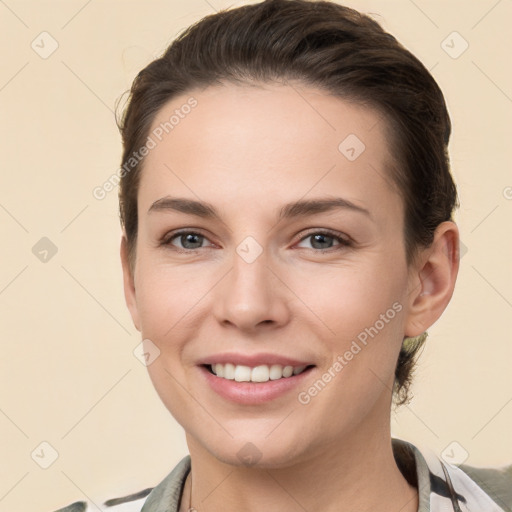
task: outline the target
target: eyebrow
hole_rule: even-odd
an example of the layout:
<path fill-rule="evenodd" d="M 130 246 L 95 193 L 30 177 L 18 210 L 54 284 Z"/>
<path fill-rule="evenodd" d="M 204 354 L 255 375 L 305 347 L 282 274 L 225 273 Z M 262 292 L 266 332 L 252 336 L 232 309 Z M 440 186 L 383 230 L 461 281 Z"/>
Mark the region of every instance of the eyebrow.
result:
<path fill-rule="evenodd" d="M 366 209 L 357 205 L 350 201 L 342 198 L 327 198 L 325 199 L 299 200 L 285 205 L 280 209 L 279 216 L 279 220 L 289 219 L 322 213 L 338 209 L 345 209 L 364 214 L 371 218 L 370 212 Z M 166 196 L 154 202 L 149 208 L 148 213 L 159 211 L 175 211 L 208 219 L 214 219 L 221 220 L 220 216 L 214 207 L 208 203 L 185 198 Z"/>

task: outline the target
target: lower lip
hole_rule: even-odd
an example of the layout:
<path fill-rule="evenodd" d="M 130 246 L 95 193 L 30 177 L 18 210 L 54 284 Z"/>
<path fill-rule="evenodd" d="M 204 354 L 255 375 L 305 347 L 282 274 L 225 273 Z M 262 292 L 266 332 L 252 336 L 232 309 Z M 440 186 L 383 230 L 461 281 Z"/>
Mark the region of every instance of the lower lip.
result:
<path fill-rule="evenodd" d="M 200 365 L 199 369 L 209 385 L 214 391 L 224 398 L 237 403 L 244 404 L 253 405 L 266 403 L 283 395 L 297 387 L 310 373 L 315 367 L 309 367 L 300 374 L 260 383 L 250 382 L 239 382 L 218 377 L 210 372 L 206 367 Z"/>

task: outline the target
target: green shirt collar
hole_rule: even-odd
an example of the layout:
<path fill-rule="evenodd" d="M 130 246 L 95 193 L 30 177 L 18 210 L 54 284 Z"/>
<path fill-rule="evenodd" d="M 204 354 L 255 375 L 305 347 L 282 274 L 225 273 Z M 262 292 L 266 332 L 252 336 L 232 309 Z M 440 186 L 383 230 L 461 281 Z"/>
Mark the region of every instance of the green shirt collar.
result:
<path fill-rule="evenodd" d="M 146 499 L 141 512 L 178 512 L 184 484 L 191 467 L 191 459 L 189 454 L 182 459 L 165 479 L 153 489 Z M 399 439 L 393 438 L 392 440 L 395 457 L 398 457 L 402 467 L 411 467 L 416 469 L 416 475 L 409 476 L 417 481 L 419 496 L 419 503 L 418 512 L 430 512 L 429 502 L 431 489 L 430 486 L 429 469 L 424 458 L 417 448 L 411 444 Z"/>

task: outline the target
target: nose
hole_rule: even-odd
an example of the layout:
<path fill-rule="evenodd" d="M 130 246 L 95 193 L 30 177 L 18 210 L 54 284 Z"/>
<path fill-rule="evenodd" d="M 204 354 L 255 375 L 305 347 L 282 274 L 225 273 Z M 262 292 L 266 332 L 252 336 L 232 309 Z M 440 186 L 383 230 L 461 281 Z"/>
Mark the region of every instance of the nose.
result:
<path fill-rule="evenodd" d="M 288 308 L 291 299 L 287 296 L 288 290 L 286 286 L 270 266 L 265 251 L 255 261 L 249 262 L 235 253 L 233 259 L 233 265 L 231 270 L 215 289 L 214 314 L 218 322 L 224 326 L 235 327 L 246 332 L 255 332 L 262 329 L 282 327 L 290 320 L 290 312 Z"/>

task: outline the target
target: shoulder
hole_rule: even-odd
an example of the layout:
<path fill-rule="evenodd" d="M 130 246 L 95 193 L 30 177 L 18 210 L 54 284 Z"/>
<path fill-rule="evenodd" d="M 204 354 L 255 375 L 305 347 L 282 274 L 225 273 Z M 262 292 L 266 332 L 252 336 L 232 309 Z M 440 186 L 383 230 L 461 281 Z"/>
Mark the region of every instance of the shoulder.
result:
<path fill-rule="evenodd" d="M 159 484 L 154 487 L 145 489 L 135 493 L 126 496 L 113 498 L 103 502 L 89 501 L 77 501 L 53 512 L 140 512 L 143 510 L 146 512 L 151 512 L 164 509 L 169 512 L 174 512 L 178 510 L 178 505 L 181 495 L 185 479 L 191 467 L 190 455 L 186 455 L 174 468 Z"/>
<path fill-rule="evenodd" d="M 59 509 L 54 512 L 97 512 L 98 510 L 102 512 L 139 512 L 144 504 L 148 495 L 149 495 L 154 488 L 147 488 L 147 489 L 126 496 L 110 499 L 102 503 L 98 503 L 82 501 L 78 501 Z"/>
<path fill-rule="evenodd" d="M 512 464 L 497 468 L 475 467 L 462 464 L 458 467 L 466 474 L 485 492 L 500 506 L 507 512 L 512 512 Z"/>
<path fill-rule="evenodd" d="M 492 512 L 512 512 L 512 465 L 501 467 L 491 467 L 481 468 L 463 464 L 457 465 L 451 464 L 441 458 L 429 448 L 423 447 L 419 448 L 406 441 L 393 439 L 393 448 L 398 467 L 411 484 L 416 486 L 420 492 L 420 512 L 439 512 L 443 510 L 466 510 Z M 410 476 L 415 474 L 416 478 Z"/>

